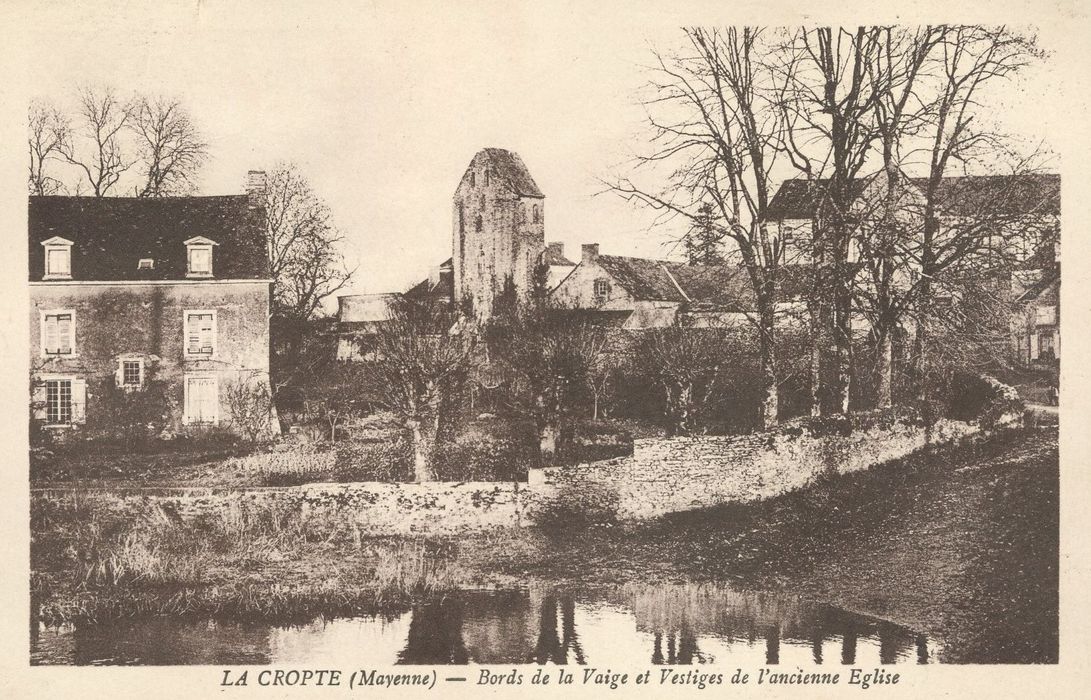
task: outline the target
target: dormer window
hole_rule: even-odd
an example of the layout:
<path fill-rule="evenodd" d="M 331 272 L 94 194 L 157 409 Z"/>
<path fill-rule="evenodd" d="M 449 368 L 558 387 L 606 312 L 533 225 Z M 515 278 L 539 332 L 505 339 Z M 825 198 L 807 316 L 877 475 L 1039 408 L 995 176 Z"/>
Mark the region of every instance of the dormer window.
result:
<path fill-rule="evenodd" d="M 138 270 L 150 270 L 154 269 L 154 259 L 147 258 L 143 258 L 138 261 Z"/>
<path fill-rule="evenodd" d="M 218 245 L 215 241 L 202 237 L 195 237 L 184 242 L 187 247 L 187 277 L 213 277 L 213 246 Z"/>
<path fill-rule="evenodd" d="M 57 236 L 42 242 L 44 249 L 44 264 L 43 279 L 49 280 L 58 279 L 71 279 L 71 255 L 72 241 Z"/>

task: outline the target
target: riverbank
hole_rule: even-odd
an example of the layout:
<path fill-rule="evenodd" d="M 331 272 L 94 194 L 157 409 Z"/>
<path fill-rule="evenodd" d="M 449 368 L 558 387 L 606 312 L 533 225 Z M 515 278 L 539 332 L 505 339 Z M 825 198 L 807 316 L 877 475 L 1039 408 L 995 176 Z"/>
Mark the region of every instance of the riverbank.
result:
<path fill-rule="evenodd" d="M 358 537 L 346 530 L 303 527 L 288 514 L 269 513 L 263 518 L 221 518 L 185 523 L 164 519 L 140 524 L 98 516 L 90 522 L 77 510 L 33 513 L 32 587 L 43 622 L 84 621 L 157 613 L 236 618 L 288 619 L 400 609 L 450 590 L 478 587 L 513 588 L 535 580 L 571 587 L 626 582 L 725 582 L 742 589 L 786 591 L 920 629 L 952 642 L 950 660 L 1056 660 L 1057 470 L 1056 430 L 1008 431 L 975 444 L 944 448 L 864 472 L 834 478 L 808 489 L 748 506 L 724 506 L 631 526 L 601 525 L 575 531 L 562 528 L 500 531 L 462 538 Z"/>

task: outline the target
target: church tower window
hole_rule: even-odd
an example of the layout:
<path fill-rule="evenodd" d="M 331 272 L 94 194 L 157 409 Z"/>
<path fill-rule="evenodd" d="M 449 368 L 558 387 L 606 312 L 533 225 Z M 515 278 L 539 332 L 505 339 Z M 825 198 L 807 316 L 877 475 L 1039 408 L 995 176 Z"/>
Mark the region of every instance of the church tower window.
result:
<path fill-rule="evenodd" d="M 483 220 L 481 215 L 477 215 L 475 218 L 475 231 L 481 232 L 483 228 Z"/>

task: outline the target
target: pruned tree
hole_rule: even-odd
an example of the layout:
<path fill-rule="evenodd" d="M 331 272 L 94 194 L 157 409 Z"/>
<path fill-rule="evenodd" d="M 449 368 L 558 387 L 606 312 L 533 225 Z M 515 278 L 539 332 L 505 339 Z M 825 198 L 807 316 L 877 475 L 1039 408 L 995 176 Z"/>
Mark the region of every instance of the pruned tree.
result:
<path fill-rule="evenodd" d="M 771 177 L 788 136 L 786 116 L 771 88 L 774 84 L 770 53 L 774 48 L 762 28 L 686 29 L 687 49 L 680 54 L 658 55 L 650 86 L 654 95 L 645 102 L 652 131 L 652 151 L 637 158 L 637 171 L 655 171 L 666 184 L 660 188 L 640 185 L 630 176 L 610 185 L 613 192 L 660 211 L 665 219 L 680 217 L 692 228 L 705 229 L 705 236 L 732 243 L 735 251 L 727 251 L 744 265 L 754 292 L 754 321 L 758 327 L 764 395 L 761 410 L 763 425 L 772 427 L 777 421 L 776 319 L 780 273 L 785 261 L 785 249 L 770 226 L 769 213 Z"/>
<path fill-rule="evenodd" d="M 584 391 L 601 378 L 600 372 L 608 371 L 607 344 L 604 331 L 578 312 L 559 308 L 533 299 L 522 301 L 515 297 L 514 289 L 506 290 L 497 297 L 493 313 L 484 331 L 490 361 L 500 361 L 506 369 L 509 408 L 514 414 L 533 418 L 538 437 L 540 455 L 547 464 L 553 461 L 565 422 L 579 406 Z"/>
<path fill-rule="evenodd" d="M 69 138 L 69 126 L 67 118 L 53 105 L 40 101 L 35 101 L 30 104 L 28 112 L 28 135 L 29 157 L 28 189 L 31 195 L 51 195 L 63 191 L 63 183 L 57 178 L 47 173 L 47 163 L 61 159 L 61 147 Z"/>
<path fill-rule="evenodd" d="M 144 182 L 136 187 L 136 193 L 143 198 L 187 194 L 195 190 L 195 178 L 208 157 L 208 147 L 184 106 L 177 99 L 139 97 L 134 101 L 128 127 L 136 137 L 139 156 L 144 172 Z"/>
<path fill-rule="evenodd" d="M 314 191 L 299 169 L 294 164 L 280 163 L 269 173 L 264 194 L 268 258 L 273 281 L 274 313 L 292 319 L 303 321 L 313 318 L 320 309 L 323 301 L 343 288 L 351 278 L 353 272 L 346 269 L 340 247 L 343 237 L 334 224 L 329 207 Z"/>
<path fill-rule="evenodd" d="M 475 342 L 473 334 L 455 325 L 455 316 L 447 309 L 428 300 L 420 301 L 401 298 L 391 307 L 389 320 L 377 325 L 368 345 L 368 359 L 362 370 L 368 390 L 374 394 L 382 405 L 398 416 L 411 439 L 416 480 L 420 482 L 436 480 L 433 457 L 438 440 L 453 433 L 449 426 L 454 419 L 455 400 L 464 390 L 471 371 Z"/>
<path fill-rule="evenodd" d="M 108 87 L 83 87 L 78 90 L 78 111 L 71 129 L 67 131 L 57 150 L 63 159 L 81 173 L 79 182 L 72 189 L 77 193 L 81 192 L 85 184 L 93 196 L 99 197 L 107 195 L 118 183 L 124 174 L 138 162 L 138 156 L 125 147 L 124 136 L 132 121 L 135 109 L 133 101 L 120 98 L 113 89 Z"/>
<path fill-rule="evenodd" d="M 668 435 L 690 436 L 696 429 L 698 418 L 712 400 L 719 386 L 724 363 L 731 360 L 724 329 L 714 328 L 694 328 L 679 323 L 671 326 L 643 331 L 636 350 L 643 369 L 641 373 L 650 378 L 664 393 Z"/>

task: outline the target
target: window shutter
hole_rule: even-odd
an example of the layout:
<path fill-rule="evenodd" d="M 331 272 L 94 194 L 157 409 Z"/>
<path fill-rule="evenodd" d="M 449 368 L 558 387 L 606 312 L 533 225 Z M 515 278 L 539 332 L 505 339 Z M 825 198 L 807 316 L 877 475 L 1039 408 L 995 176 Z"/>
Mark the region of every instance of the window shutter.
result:
<path fill-rule="evenodd" d="M 82 379 L 73 379 L 71 382 L 71 393 L 72 423 L 77 424 L 84 424 L 86 416 L 86 380 Z"/>
<path fill-rule="evenodd" d="M 46 316 L 43 318 L 44 330 L 44 343 L 46 352 L 54 352 L 58 349 L 57 334 L 57 325 L 55 316 Z"/>
<path fill-rule="evenodd" d="M 47 391 L 45 382 L 35 382 L 32 391 L 32 411 L 34 419 L 45 421 L 47 417 L 46 400 L 47 402 Z"/>
<path fill-rule="evenodd" d="M 58 317 L 57 330 L 57 346 L 61 353 L 68 354 L 72 352 L 71 342 L 72 318 L 70 314 L 63 314 Z"/>

